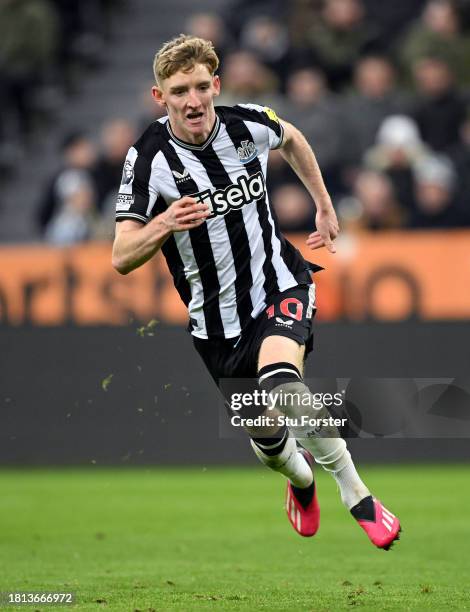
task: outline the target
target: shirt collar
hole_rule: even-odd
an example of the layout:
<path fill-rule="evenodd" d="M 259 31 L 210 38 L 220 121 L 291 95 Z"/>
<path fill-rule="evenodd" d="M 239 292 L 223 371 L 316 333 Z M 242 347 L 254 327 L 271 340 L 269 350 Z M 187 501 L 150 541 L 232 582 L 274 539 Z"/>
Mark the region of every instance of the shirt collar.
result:
<path fill-rule="evenodd" d="M 216 113 L 216 119 L 213 127 L 207 139 L 201 144 L 194 144 L 183 141 L 176 137 L 171 127 L 169 119 L 166 123 L 167 129 L 171 139 L 177 144 L 182 147 L 187 149 L 194 150 L 203 150 L 211 144 L 217 135 L 220 127 L 220 118 Z"/>

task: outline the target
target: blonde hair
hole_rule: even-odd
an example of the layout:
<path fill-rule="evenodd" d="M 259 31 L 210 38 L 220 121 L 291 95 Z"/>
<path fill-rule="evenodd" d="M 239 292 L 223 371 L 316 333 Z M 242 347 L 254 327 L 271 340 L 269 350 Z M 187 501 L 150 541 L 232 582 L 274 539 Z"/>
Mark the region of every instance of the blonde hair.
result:
<path fill-rule="evenodd" d="M 153 64 L 153 69 L 156 82 L 160 85 L 163 81 L 179 71 L 188 72 L 192 70 L 197 63 L 202 64 L 206 66 L 211 75 L 213 76 L 219 65 L 219 60 L 213 46 L 212 42 L 195 36 L 180 34 L 179 36 L 172 39 L 164 44 L 155 56 Z"/>

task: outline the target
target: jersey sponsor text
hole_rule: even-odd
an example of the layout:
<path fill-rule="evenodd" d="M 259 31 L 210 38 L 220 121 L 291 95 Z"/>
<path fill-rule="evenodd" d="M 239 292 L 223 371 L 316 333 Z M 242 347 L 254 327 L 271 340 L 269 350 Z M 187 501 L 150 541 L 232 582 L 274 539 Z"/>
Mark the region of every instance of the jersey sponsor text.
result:
<path fill-rule="evenodd" d="M 232 210 L 238 210 L 243 206 L 264 197 L 266 190 L 263 174 L 260 171 L 250 177 L 244 176 L 239 177 L 236 184 L 231 184 L 224 189 L 220 189 L 213 191 L 207 190 L 197 193 L 192 196 L 199 202 L 207 204 L 211 212 L 210 218 L 220 215 L 225 215 Z"/>

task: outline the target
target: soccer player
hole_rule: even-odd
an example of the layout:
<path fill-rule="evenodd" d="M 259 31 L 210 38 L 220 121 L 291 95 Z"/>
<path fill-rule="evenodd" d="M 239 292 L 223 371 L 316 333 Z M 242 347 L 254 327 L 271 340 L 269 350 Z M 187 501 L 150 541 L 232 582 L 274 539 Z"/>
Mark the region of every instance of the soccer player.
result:
<path fill-rule="evenodd" d="M 211 42 L 195 37 L 182 35 L 166 43 L 154 57 L 155 85 L 152 90 L 156 103 L 165 107 L 168 115 L 153 122 L 127 154 L 116 209 L 116 235 L 113 247 L 113 267 L 125 275 L 162 250 L 180 295 L 189 310 L 189 327 L 196 349 L 228 402 L 239 378 L 255 380 L 258 392 L 267 394 L 272 404 L 240 409 L 254 452 L 263 464 L 287 477 L 287 515 L 294 529 L 303 536 L 313 536 L 318 529 L 320 514 L 312 468 L 313 458 L 337 481 L 342 501 L 376 547 L 388 549 L 400 534 L 399 520 L 373 496 L 359 476 L 338 429 L 330 425 L 312 426 L 312 419 L 328 419 L 328 409 L 304 401 L 312 395 L 302 378 L 305 358 L 312 349 L 312 320 L 315 310 L 315 289 L 310 272 L 318 268 L 307 263 L 296 249 L 281 235 L 266 192 L 266 173 L 269 150 L 277 148 L 301 179 L 316 204 L 316 229 L 306 240 L 311 250 L 325 246 L 331 253 L 340 228 L 313 152 L 301 133 L 266 107 L 244 103 L 232 107 L 214 106 L 214 98 L 219 94 L 218 59 Z M 270 422 L 254 427 L 247 418 L 270 415 Z"/>

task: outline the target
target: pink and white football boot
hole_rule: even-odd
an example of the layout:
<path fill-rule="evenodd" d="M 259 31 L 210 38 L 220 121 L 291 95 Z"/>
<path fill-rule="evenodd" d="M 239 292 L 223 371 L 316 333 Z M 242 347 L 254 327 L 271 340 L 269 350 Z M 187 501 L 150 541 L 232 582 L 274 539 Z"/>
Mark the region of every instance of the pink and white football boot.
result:
<path fill-rule="evenodd" d="M 372 543 L 379 548 L 389 550 L 395 541 L 399 540 L 401 529 L 399 519 L 384 507 L 381 502 L 369 495 L 350 510 L 351 513 L 358 523 L 366 533 Z"/>
<path fill-rule="evenodd" d="M 319 527 L 320 517 L 320 509 L 317 498 L 317 490 L 315 481 L 313 481 L 313 492 L 310 487 L 307 489 L 299 489 L 295 487 L 288 480 L 286 495 L 286 510 L 288 518 L 293 527 L 301 536 L 308 537 L 314 536 Z M 313 465 L 313 458 L 311 454 L 303 448 L 298 449 L 312 468 Z"/>

